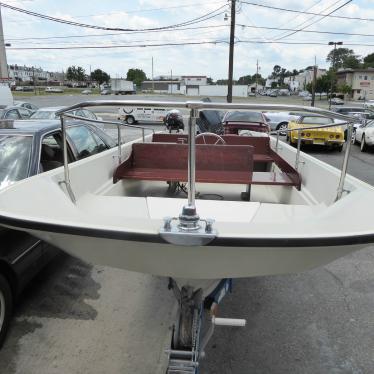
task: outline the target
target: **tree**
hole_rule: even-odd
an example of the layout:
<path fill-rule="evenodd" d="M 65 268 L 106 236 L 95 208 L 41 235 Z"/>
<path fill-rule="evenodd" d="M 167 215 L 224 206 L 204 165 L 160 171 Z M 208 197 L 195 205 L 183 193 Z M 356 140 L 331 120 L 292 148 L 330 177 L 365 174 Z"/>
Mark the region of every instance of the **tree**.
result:
<path fill-rule="evenodd" d="M 271 75 L 272 78 L 278 78 L 279 74 L 280 73 L 282 68 L 280 67 L 282 66 L 276 65 L 273 67 L 273 71 Z"/>
<path fill-rule="evenodd" d="M 238 84 L 245 85 L 249 85 L 253 83 L 253 77 L 250 75 L 245 75 L 247 76 L 243 76 L 239 78 L 238 83 Z"/>
<path fill-rule="evenodd" d="M 265 86 L 266 81 L 267 80 L 260 75 L 262 74 L 255 74 L 252 76 L 253 82 L 256 82 L 256 76 L 257 78 L 257 83 L 260 85 Z"/>
<path fill-rule="evenodd" d="M 108 83 L 110 79 L 110 75 L 100 69 L 95 69 L 91 74 L 91 80 L 98 82 L 100 85 L 105 82 Z"/>
<path fill-rule="evenodd" d="M 342 84 L 337 87 L 337 91 L 342 93 L 346 95 L 350 95 L 352 92 L 352 86 L 349 85 L 345 83 Z"/>
<path fill-rule="evenodd" d="M 207 80 L 207 84 L 209 85 L 213 85 L 214 83 L 212 78 L 210 77 L 208 77 Z"/>
<path fill-rule="evenodd" d="M 336 50 L 332 49 L 329 53 L 326 59 L 326 61 L 330 62 L 332 66 L 336 69 L 341 68 L 356 68 L 360 66 L 360 56 L 354 54 L 354 51 L 350 49 L 346 48 L 337 48 Z"/>
<path fill-rule="evenodd" d="M 374 68 L 374 53 L 372 53 L 368 55 L 363 59 L 364 65 L 365 68 L 372 67 Z"/>
<path fill-rule="evenodd" d="M 68 67 L 66 75 L 67 79 L 72 81 L 81 82 L 85 81 L 86 78 L 85 71 L 82 67 L 79 66 L 77 67 L 73 65 L 73 66 Z"/>
<path fill-rule="evenodd" d="M 128 70 L 126 79 L 132 81 L 139 87 L 143 81 L 147 80 L 146 74 L 145 74 L 143 70 L 135 68 L 135 69 L 133 68 Z"/>
<path fill-rule="evenodd" d="M 331 79 L 335 78 L 334 72 L 331 70 L 325 74 L 316 79 L 316 85 L 315 89 L 316 93 L 320 93 L 324 92 L 326 93 L 330 91 L 331 83 Z M 312 92 L 312 84 L 308 83 L 306 86 L 307 91 Z"/>

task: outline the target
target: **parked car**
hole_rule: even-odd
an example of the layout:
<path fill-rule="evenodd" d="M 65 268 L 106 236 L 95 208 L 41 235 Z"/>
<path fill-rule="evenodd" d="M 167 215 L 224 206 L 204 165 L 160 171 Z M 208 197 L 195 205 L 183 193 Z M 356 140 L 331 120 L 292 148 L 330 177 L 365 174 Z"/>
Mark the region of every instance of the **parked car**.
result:
<path fill-rule="evenodd" d="M 370 120 L 365 124 L 363 124 L 357 127 L 353 135 L 353 139 L 352 140 L 353 144 L 361 143 L 360 144 L 360 146 L 361 152 L 365 152 L 374 147 L 374 120 Z"/>
<path fill-rule="evenodd" d="M 295 120 L 299 117 L 288 112 L 263 112 L 264 115 L 268 124 L 270 125 L 270 129 L 273 130 L 286 130 L 288 127 L 288 122 L 292 120 Z M 282 133 L 280 134 L 284 134 L 286 133 Z"/>
<path fill-rule="evenodd" d="M 102 90 L 101 90 L 100 94 L 103 95 L 110 95 L 112 93 L 110 89 L 104 89 Z"/>
<path fill-rule="evenodd" d="M 0 128 L 0 189 L 27 177 L 56 168 L 63 165 L 62 136 L 59 121 L 10 121 Z M 24 232 L 11 230 L 0 226 L 0 348 L 3 343 L 8 329 L 14 304 L 24 288 L 31 279 L 58 253 L 57 249 Z M 73 162 L 106 150 L 116 145 L 115 141 L 96 127 L 86 123 L 69 122 L 67 128 L 69 162 Z"/>
<path fill-rule="evenodd" d="M 361 106 L 360 107 L 352 106 L 345 106 L 343 107 L 332 107 L 331 110 L 337 113 L 343 114 L 347 114 L 351 112 L 368 112 L 370 111 L 366 108 Z M 373 113 L 374 115 L 374 112 Z"/>
<path fill-rule="evenodd" d="M 303 96 L 303 101 L 312 101 L 312 96 L 310 95 L 307 95 Z"/>
<path fill-rule="evenodd" d="M 0 109 L 0 120 L 5 119 L 28 119 L 32 116 L 33 112 L 30 110 L 22 107 L 16 106 L 10 106 L 12 107 L 7 107 L 3 109 Z"/>
<path fill-rule="evenodd" d="M 65 107 L 43 107 L 45 108 L 41 108 L 34 113 L 30 118 L 30 119 L 37 120 L 46 120 L 57 119 L 60 117 L 56 115 L 56 112 L 64 108 Z M 97 115 L 93 112 L 87 109 L 79 109 L 68 112 L 73 115 L 85 118 L 90 119 L 101 121 L 102 119 L 101 117 L 95 116 Z M 102 130 L 104 130 L 104 124 L 100 123 L 95 123 L 94 125 L 98 127 Z"/>
<path fill-rule="evenodd" d="M 14 101 L 14 104 L 15 106 L 25 108 L 33 112 L 33 113 L 37 111 L 39 108 L 35 105 L 31 103 L 27 102 L 19 101 Z"/>
<path fill-rule="evenodd" d="M 298 95 L 299 96 L 301 97 L 310 96 L 310 93 L 307 91 L 300 91 Z"/>
<path fill-rule="evenodd" d="M 46 87 L 45 90 L 45 92 L 54 93 L 62 93 L 65 91 L 61 88 L 57 87 Z"/>
<path fill-rule="evenodd" d="M 369 108 L 374 109 L 374 100 L 369 100 L 365 102 L 364 105 L 365 107 L 371 109 Z"/>
<path fill-rule="evenodd" d="M 92 91 L 90 89 L 86 89 L 82 91 L 81 94 L 86 95 L 92 94 Z"/>
<path fill-rule="evenodd" d="M 252 132 L 261 133 L 269 133 L 270 127 L 267 121 L 265 116 L 262 112 L 242 111 L 232 111 L 226 113 L 223 118 L 222 122 L 223 124 L 224 134 L 234 134 L 239 135 L 245 130 L 250 136 Z"/>
<path fill-rule="evenodd" d="M 334 105 L 344 105 L 344 101 L 341 99 L 337 97 L 331 99 L 331 104 Z"/>
<path fill-rule="evenodd" d="M 322 145 L 336 148 L 341 151 L 345 142 L 344 137 L 344 130 L 341 125 L 335 127 L 317 128 L 315 129 L 302 131 L 300 135 L 302 144 Z M 288 129 L 295 131 L 290 131 L 287 135 L 287 141 L 292 145 L 296 146 L 298 141 L 298 131 L 293 129 L 304 128 L 333 124 L 335 123 L 333 119 L 327 117 L 308 114 L 306 115 L 302 115 L 296 120 L 289 121 Z"/>

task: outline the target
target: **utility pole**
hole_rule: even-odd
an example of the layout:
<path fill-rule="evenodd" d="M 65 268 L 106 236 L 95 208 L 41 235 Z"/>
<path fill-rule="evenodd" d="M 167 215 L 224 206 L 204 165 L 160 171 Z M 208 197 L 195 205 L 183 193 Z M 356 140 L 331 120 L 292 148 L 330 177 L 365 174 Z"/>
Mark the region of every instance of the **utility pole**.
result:
<path fill-rule="evenodd" d="M 154 68 L 153 55 L 152 58 L 152 92 L 154 92 Z"/>
<path fill-rule="evenodd" d="M 173 78 L 172 69 L 171 71 L 171 78 L 170 76 L 171 80 L 171 87 L 170 85 L 171 89 L 171 94 L 172 96 L 173 88 L 173 80 L 172 76 Z"/>
<path fill-rule="evenodd" d="M 230 103 L 232 102 L 232 97 L 233 75 L 233 65 L 234 53 L 235 31 L 235 26 L 236 4 L 236 0 L 231 0 L 231 18 L 230 37 L 229 58 L 228 82 L 228 87 L 227 102 Z"/>
<path fill-rule="evenodd" d="M 32 67 L 33 79 L 34 93 L 36 96 L 36 92 L 35 77 L 35 69 L 33 65 Z"/>
<path fill-rule="evenodd" d="M 258 60 L 257 58 L 256 67 L 256 77 L 255 90 L 255 94 L 257 94 L 258 90 L 258 73 L 259 69 Z"/>
<path fill-rule="evenodd" d="M 9 78 L 7 62 L 5 45 L 3 29 L 2 23 L 1 6 L 0 4 L 0 78 L 3 79 L 7 79 Z"/>
<path fill-rule="evenodd" d="M 336 45 L 341 45 L 344 43 L 342 42 L 329 42 L 328 45 L 334 45 L 333 59 L 332 64 L 332 70 L 331 83 L 330 90 L 329 107 L 329 111 L 331 108 L 331 103 L 333 88 L 333 86 L 335 78 L 335 67 L 336 49 Z"/>
<path fill-rule="evenodd" d="M 313 67 L 313 73 L 312 90 L 312 97 L 311 106 L 314 107 L 315 105 L 315 97 L 316 85 L 317 71 L 316 56 L 315 59 L 315 63 Z"/>

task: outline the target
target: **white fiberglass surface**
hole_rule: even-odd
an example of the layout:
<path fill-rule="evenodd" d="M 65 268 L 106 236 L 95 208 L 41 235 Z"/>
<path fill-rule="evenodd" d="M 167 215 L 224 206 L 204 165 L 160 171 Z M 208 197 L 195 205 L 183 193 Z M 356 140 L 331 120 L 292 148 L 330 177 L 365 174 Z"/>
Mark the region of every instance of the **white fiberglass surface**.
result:
<path fill-rule="evenodd" d="M 218 194 L 225 194 L 230 187 L 235 195 L 235 199 L 205 201 L 206 209 L 201 217 L 216 219 L 220 235 L 254 236 L 269 235 L 281 236 L 348 235 L 353 232 L 372 232 L 371 217 L 367 206 L 374 202 L 374 189 L 361 181 L 349 176 L 345 186 L 350 192 L 337 203 L 333 203 L 339 178 L 339 171 L 307 155 L 302 155 L 301 159 L 306 161 L 300 166 L 303 182 L 301 192 L 292 187 L 252 186 L 250 203 L 240 202 L 240 192 L 246 190 L 244 185 L 198 185 L 197 191 L 204 193 L 208 187 Z M 61 168 L 24 180 L 0 192 L 0 214 L 33 221 L 55 223 L 60 225 L 129 231 L 157 233 L 162 224 L 162 216 L 171 215 L 163 209 L 163 204 L 170 206 L 173 213 L 184 206 L 171 201 L 186 197 L 171 198 L 166 196 L 167 183 L 156 182 L 158 188 L 162 189 L 162 195 L 145 194 L 149 182 L 120 182 L 113 184 L 112 180 L 113 170 L 118 164 L 116 148 L 69 165 L 72 188 L 77 199 L 76 206 L 71 202 L 63 185 L 59 183 L 63 178 L 63 169 Z M 146 197 L 160 198 L 160 212 L 156 217 L 152 204 L 148 204 Z M 291 162 L 295 151 L 286 145 L 282 145 L 282 156 Z M 123 145 L 124 158 L 129 154 L 130 145 Z M 237 213 L 234 202 L 241 206 Z M 247 207 L 256 207 L 254 213 Z"/>

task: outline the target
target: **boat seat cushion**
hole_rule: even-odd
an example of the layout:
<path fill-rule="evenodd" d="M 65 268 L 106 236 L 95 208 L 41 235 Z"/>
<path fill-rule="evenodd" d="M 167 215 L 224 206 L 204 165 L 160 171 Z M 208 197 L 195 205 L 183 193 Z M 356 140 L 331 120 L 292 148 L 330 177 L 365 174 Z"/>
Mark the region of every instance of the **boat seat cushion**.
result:
<path fill-rule="evenodd" d="M 114 183 L 121 179 L 132 179 L 165 181 L 179 181 L 184 182 L 188 180 L 188 144 L 155 143 L 133 143 L 131 156 L 117 168 L 114 174 Z M 217 183 L 250 184 L 252 180 L 253 168 L 253 147 L 246 145 L 237 146 L 231 145 L 196 145 L 196 182 L 209 183 Z"/>

